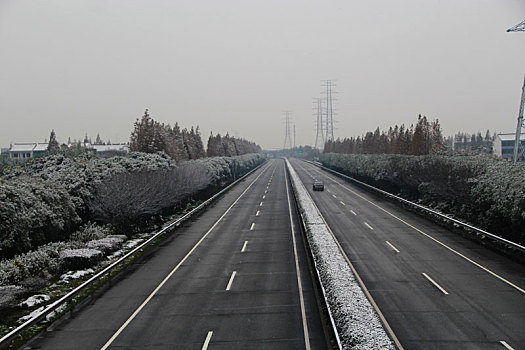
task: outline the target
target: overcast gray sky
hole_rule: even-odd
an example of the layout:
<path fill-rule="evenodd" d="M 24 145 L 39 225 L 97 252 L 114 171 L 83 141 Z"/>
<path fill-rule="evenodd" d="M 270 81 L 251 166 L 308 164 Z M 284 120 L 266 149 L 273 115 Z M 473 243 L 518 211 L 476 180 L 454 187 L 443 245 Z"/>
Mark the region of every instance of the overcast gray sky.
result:
<path fill-rule="evenodd" d="M 379 127 L 414 123 L 419 113 L 439 119 L 446 134 L 462 131 L 514 132 L 525 70 L 525 32 L 506 33 L 506 29 L 525 19 L 525 0 L 377 0 L 373 1 L 331 0 L 172 0 L 168 1 L 124 0 L 48 0 L 42 1 L 0 0 L 0 145 L 5 148 L 12 142 L 43 141 L 54 128 L 61 142 L 88 134 L 94 139 L 98 131 L 104 140 L 127 141 L 135 120 L 148 107 L 153 119 L 172 124 L 178 122 L 183 126 L 200 125 L 205 143 L 210 132 L 226 132 L 255 141 L 265 148 L 280 148 L 284 142 L 283 110 L 292 110 L 297 132 L 297 144 L 313 144 L 315 136 L 312 98 L 320 96 L 322 79 L 337 79 L 337 137 L 356 136 Z"/>

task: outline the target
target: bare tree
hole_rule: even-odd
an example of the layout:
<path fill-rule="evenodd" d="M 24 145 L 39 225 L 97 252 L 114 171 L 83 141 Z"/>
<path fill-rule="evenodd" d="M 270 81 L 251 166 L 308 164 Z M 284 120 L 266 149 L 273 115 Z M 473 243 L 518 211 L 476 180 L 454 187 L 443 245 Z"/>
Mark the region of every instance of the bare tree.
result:
<path fill-rule="evenodd" d="M 90 204 L 90 208 L 96 220 L 105 223 L 110 223 L 121 233 L 132 235 L 134 231 L 154 216 L 158 215 L 164 210 L 175 207 L 178 203 L 205 188 L 211 183 L 211 176 L 204 165 L 189 162 L 170 170 L 142 171 L 118 174 L 98 186 L 95 197 Z"/>

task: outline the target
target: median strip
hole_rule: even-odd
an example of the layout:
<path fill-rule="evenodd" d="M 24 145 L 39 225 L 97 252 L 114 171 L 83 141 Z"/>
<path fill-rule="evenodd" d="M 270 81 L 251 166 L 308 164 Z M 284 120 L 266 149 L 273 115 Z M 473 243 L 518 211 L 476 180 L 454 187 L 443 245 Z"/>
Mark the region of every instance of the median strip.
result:
<path fill-rule="evenodd" d="M 307 238 L 325 297 L 328 309 L 339 343 L 339 348 L 370 349 L 394 349 L 396 344 L 398 348 L 403 349 L 369 293 L 349 262 L 343 254 L 333 235 L 303 184 L 290 163 L 286 161 L 289 171 L 294 191 L 306 231 Z M 394 342 L 388 337 L 386 327 Z"/>

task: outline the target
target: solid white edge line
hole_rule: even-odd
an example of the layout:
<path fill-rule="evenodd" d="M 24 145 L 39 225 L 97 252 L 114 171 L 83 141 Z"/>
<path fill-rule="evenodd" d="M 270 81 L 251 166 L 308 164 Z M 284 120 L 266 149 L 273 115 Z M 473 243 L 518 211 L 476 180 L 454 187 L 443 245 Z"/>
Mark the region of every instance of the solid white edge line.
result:
<path fill-rule="evenodd" d="M 310 350 L 311 348 L 310 344 L 308 327 L 305 308 L 300 269 L 297 250 L 294 226 L 292 216 L 291 202 L 290 198 L 288 182 L 288 178 L 286 170 L 286 163 L 284 169 L 286 189 L 288 204 L 290 223 L 294 251 L 296 272 L 297 279 L 299 292 L 301 311 L 302 320 L 304 337 L 305 345 L 305 349 Z"/>
<path fill-rule="evenodd" d="M 259 216 L 260 215 L 260 211 L 257 211 L 255 216 Z"/>
<path fill-rule="evenodd" d="M 366 222 L 363 223 L 369 228 L 369 229 L 374 230 L 372 226 L 371 226 Z"/>
<path fill-rule="evenodd" d="M 248 243 L 248 241 L 245 241 L 243 246 L 241 250 L 241 252 L 244 252 Z"/>
<path fill-rule="evenodd" d="M 212 226 L 201 238 L 184 257 L 170 272 L 162 281 L 144 301 L 132 314 L 125 322 L 113 335 L 104 345 L 101 350 L 107 349 L 118 336 L 131 322 L 140 312 L 162 287 L 168 280 L 180 267 L 195 250 L 214 229 L 242 197 L 251 187 L 262 175 L 269 167 L 269 166 L 263 170 L 237 198 L 230 206 Z"/>
<path fill-rule="evenodd" d="M 233 271 L 226 288 L 226 291 L 229 291 L 230 289 L 237 272 L 238 271 Z"/>
<path fill-rule="evenodd" d="M 342 201 L 339 202 L 344 206 L 346 206 L 346 204 Z"/>
<path fill-rule="evenodd" d="M 400 251 L 393 245 L 388 241 L 385 241 L 392 249 L 398 253 L 400 253 Z"/>
<path fill-rule="evenodd" d="M 509 350 L 514 350 L 514 348 L 509 345 L 506 341 L 500 341 L 500 342 L 503 346 Z"/>
<path fill-rule="evenodd" d="M 255 225 L 255 223 L 252 223 L 251 228 L 250 226 L 250 231 L 254 229 Z"/>
<path fill-rule="evenodd" d="M 348 191 L 352 193 L 393 217 L 406 225 L 411 228 L 442 246 L 457 255 L 474 265 L 483 270 L 491 275 L 522 293 L 525 294 L 525 289 L 522 288 L 506 279 L 475 261 L 469 258 L 463 254 L 437 239 L 414 226 L 385 209 L 369 200 L 363 196 L 342 184 L 337 181 L 334 182 L 339 185 Z M 334 175 L 326 173 L 334 177 Z"/>
<path fill-rule="evenodd" d="M 446 295 L 450 294 L 436 282 L 429 276 L 425 273 L 422 273 L 425 278 L 426 278 L 436 287 L 443 293 Z"/>
<path fill-rule="evenodd" d="M 211 340 L 213 333 L 213 331 L 209 331 L 206 338 L 202 348 L 202 350 L 207 350 L 209 344 Z"/>

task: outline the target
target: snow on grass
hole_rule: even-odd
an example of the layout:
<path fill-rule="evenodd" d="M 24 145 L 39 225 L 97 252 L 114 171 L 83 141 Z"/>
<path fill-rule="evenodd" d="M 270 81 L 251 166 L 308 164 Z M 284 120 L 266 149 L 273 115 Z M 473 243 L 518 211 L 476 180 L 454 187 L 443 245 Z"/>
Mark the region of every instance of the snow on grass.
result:
<path fill-rule="evenodd" d="M 307 236 L 319 275 L 326 294 L 327 301 L 338 332 L 342 347 L 346 349 L 394 349 L 395 347 L 385 331 L 375 310 L 365 295 L 351 269 L 332 236 L 313 201 L 290 163 L 287 161 L 291 179 L 307 232 Z"/>
<path fill-rule="evenodd" d="M 19 306 L 24 307 L 30 308 L 32 307 L 48 301 L 50 300 L 50 296 L 43 294 L 39 294 L 30 297 L 24 301 L 19 304 Z"/>
<path fill-rule="evenodd" d="M 87 275 L 93 274 L 94 272 L 94 270 L 90 268 L 85 270 L 69 271 L 66 273 L 60 276 L 60 279 L 65 281 L 73 279 L 77 279 Z"/>

